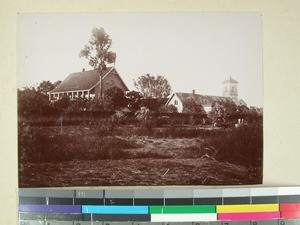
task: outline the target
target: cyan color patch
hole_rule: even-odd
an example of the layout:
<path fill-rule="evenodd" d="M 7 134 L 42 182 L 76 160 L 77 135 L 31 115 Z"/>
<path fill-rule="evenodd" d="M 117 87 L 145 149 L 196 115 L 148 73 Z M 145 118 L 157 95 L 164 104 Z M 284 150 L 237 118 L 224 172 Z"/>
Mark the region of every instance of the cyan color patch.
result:
<path fill-rule="evenodd" d="M 148 214 L 149 212 L 149 207 L 147 206 L 87 206 L 83 205 L 82 208 L 82 213 L 102 214 Z"/>

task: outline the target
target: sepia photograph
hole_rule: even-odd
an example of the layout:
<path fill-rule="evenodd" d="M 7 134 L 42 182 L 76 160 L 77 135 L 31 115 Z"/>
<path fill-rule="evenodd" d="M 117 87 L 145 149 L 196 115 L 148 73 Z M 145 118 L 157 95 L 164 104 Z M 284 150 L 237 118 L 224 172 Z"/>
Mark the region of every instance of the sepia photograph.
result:
<path fill-rule="evenodd" d="M 261 184 L 263 179 L 263 87 L 262 14 L 253 12 L 227 13 L 205 12 L 189 12 L 183 13 L 18 13 L 17 42 L 18 134 L 18 165 L 19 187 L 118 186 L 208 185 L 234 185 Z"/>

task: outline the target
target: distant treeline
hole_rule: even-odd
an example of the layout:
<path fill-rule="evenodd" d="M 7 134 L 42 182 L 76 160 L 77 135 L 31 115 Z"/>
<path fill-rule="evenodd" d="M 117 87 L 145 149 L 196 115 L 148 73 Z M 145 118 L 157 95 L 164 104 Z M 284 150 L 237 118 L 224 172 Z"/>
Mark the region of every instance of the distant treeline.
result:
<path fill-rule="evenodd" d="M 137 114 L 133 112 L 127 112 L 97 111 L 65 111 L 54 110 L 50 111 L 41 113 L 37 112 L 25 115 L 19 115 L 18 119 L 19 123 L 24 123 L 32 125 L 57 126 L 81 125 L 86 124 L 95 124 L 103 122 L 113 122 L 120 125 L 137 124 L 141 121 L 137 119 Z M 199 114 L 175 113 L 158 113 L 152 112 L 150 115 L 149 122 L 152 122 L 159 126 L 162 125 L 174 124 L 175 125 L 191 125 L 208 124 L 212 123 L 211 119 L 207 115 Z M 257 121 L 256 122 L 262 121 L 262 116 L 254 115 L 253 116 L 249 115 L 242 116 L 238 115 L 231 115 L 227 120 L 227 122 L 233 124 L 238 122 L 238 119 L 243 119 L 249 122 Z"/>
<path fill-rule="evenodd" d="M 46 86 L 41 84 L 38 88 L 26 88 L 23 90 L 18 90 L 18 116 L 20 124 L 27 123 L 34 125 L 48 125 L 53 126 L 91 124 L 101 123 L 104 121 L 113 124 L 143 124 L 146 126 L 157 126 L 177 124 L 181 125 L 185 124 L 194 125 L 207 125 L 230 126 L 239 123 L 249 123 L 262 121 L 262 110 L 257 108 L 249 108 L 246 106 L 238 106 L 233 103 L 222 103 L 216 102 L 213 104 L 209 113 L 205 112 L 204 108 L 192 99 L 185 103 L 183 113 L 178 113 L 177 108 L 173 105 L 166 105 L 166 99 L 145 99 L 137 92 L 133 91 L 126 93 L 118 88 L 114 87 L 106 91 L 104 100 L 79 98 L 71 100 L 67 95 L 56 101 L 50 101 L 45 91 L 40 86 Z"/>

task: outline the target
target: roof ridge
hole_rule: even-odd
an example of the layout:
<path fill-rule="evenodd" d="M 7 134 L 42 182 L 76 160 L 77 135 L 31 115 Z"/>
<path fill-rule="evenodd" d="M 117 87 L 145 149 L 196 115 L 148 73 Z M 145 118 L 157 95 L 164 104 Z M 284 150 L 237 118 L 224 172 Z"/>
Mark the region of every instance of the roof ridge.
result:
<path fill-rule="evenodd" d="M 183 94 L 194 95 L 198 96 L 196 95 L 200 96 L 215 97 L 229 98 L 232 99 L 230 97 L 226 96 L 211 95 L 200 94 L 196 93 L 195 94 L 191 93 L 183 92 L 173 92 L 176 94 Z"/>
<path fill-rule="evenodd" d="M 88 70 L 77 72 L 71 73 L 55 88 L 48 93 L 62 92 L 66 92 L 66 87 L 73 89 L 74 89 L 74 83 L 71 83 L 75 80 L 81 80 L 81 84 L 75 85 L 79 87 L 75 88 L 77 90 L 90 90 L 95 87 L 100 81 L 99 76 L 97 73 L 97 69 L 90 69 L 92 70 Z M 114 66 L 110 66 L 105 69 L 103 78 L 105 78 L 114 68 Z M 96 85 L 92 85 L 91 80 L 93 80 L 96 84 Z"/>

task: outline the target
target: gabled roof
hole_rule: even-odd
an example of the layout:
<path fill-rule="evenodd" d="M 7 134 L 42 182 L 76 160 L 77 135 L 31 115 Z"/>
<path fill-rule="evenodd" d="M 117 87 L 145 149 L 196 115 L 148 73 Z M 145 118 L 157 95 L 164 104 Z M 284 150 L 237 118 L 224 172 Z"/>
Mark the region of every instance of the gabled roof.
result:
<path fill-rule="evenodd" d="M 234 84 L 240 83 L 233 79 L 232 78 L 230 75 L 229 79 L 226 80 L 222 82 L 223 84 L 230 83 L 236 83 Z"/>
<path fill-rule="evenodd" d="M 145 98 L 141 99 L 141 101 L 142 104 L 145 103 L 147 104 L 148 103 L 160 105 L 165 105 L 169 99 L 167 98 L 150 98 L 146 99 L 148 98 Z"/>
<path fill-rule="evenodd" d="M 175 92 L 171 97 L 168 102 L 169 102 L 174 95 L 177 95 L 180 100 L 183 104 L 184 105 L 187 100 L 192 98 L 195 99 L 198 104 L 204 106 L 211 106 L 214 102 L 227 103 L 231 103 L 235 104 L 233 100 L 229 97 L 217 96 L 213 96 L 196 94 L 188 93 L 183 93 Z"/>
<path fill-rule="evenodd" d="M 54 89 L 49 93 L 58 92 L 76 91 L 85 90 L 90 90 L 100 82 L 99 76 L 99 72 L 96 70 L 91 70 L 87 71 L 84 71 L 70 74 L 69 76 Z M 123 83 L 126 88 L 128 89 L 127 87 L 118 74 L 116 70 L 112 67 L 107 67 L 107 68 L 104 72 L 103 81 L 109 74 L 114 73 L 116 73 L 119 77 Z"/>
<path fill-rule="evenodd" d="M 158 110 L 161 106 L 165 105 L 169 99 L 167 98 L 152 98 L 154 99 L 148 98 L 150 99 L 141 99 L 140 104 L 140 106 L 145 106 L 149 108 L 150 110 L 154 111 Z"/>
<path fill-rule="evenodd" d="M 242 99 L 239 99 L 238 102 L 239 107 L 240 106 L 245 105 L 243 106 L 247 106 L 246 102 Z"/>

